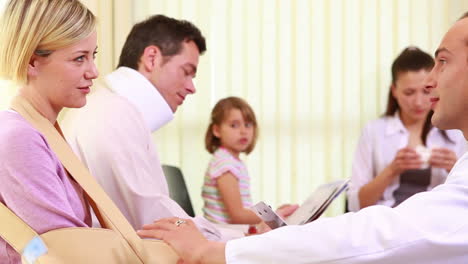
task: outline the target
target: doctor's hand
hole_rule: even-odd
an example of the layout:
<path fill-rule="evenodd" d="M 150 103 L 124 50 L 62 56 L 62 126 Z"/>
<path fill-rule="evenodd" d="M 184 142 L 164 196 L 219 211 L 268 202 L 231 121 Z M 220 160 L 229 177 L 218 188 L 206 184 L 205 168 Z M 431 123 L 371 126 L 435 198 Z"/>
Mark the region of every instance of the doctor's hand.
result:
<path fill-rule="evenodd" d="M 401 174 L 403 172 L 407 170 L 413 169 L 417 169 L 421 168 L 422 164 L 422 162 L 419 155 L 414 149 L 409 147 L 406 147 L 399 150 L 391 164 L 389 166 L 392 172 L 393 176 L 397 176 Z"/>
<path fill-rule="evenodd" d="M 224 263 L 224 251 L 225 245 L 224 243 L 209 241 L 205 238 L 192 221 L 187 219 L 173 218 L 166 218 L 154 222 L 154 223 L 143 226 L 143 230 L 138 230 L 137 233 L 141 238 L 152 238 L 161 239 L 172 247 L 174 250 L 181 258 L 178 262 L 178 264 L 187 263 L 185 264 L 206 263 Z"/>
<path fill-rule="evenodd" d="M 443 168 L 447 170 L 447 172 L 450 172 L 457 160 L 457 158 L 456 154 L 452 150 L 445 148 L 433 148 L 431 152 L 431 157 L 430 155 L 429 163 L 432 167 L 439 168 Z"/>

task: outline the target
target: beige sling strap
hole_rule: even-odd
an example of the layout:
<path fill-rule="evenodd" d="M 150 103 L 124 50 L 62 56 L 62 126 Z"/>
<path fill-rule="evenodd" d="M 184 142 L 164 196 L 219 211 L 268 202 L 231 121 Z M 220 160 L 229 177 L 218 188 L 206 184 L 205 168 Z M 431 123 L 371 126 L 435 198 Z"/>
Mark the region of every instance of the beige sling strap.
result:
<path fill-rule="evenodd" d="M 58 157 L 64 167 L 94 201 L 99 205 L 98 209 L 102 216 L 105 222 L 106 228 L 114 229 L 118 226 L 118 230 L 130 241 L 139 239 L 132 227 L 128 223 L 119 210 L 91 175 L 74 153 L 68 144 L 56 129 L 50 122 L 34 109 L 32 105 L 22 97 L 18 96 L 12 100 L 11 108 L 16 111 L 22 116 L 39 131 L 43 134 L 51 148 Z"/>
<path fill-rule="evenodd" d="M 58 157 L 64 167 L 87 194 L 95 212 L 100 218 L 102 226 L 120 234 L 125 240 L 128 245 L 138 256 L 141 263 L 145 263 L 145 259 L 154 259 L 148 256 L 148 248 L 154 248 L 155 243 L 141 240 L 120 211 L 99 185 L 87 169 L 75 155 L 61 134 L 60 128 L 56 124 L 56 128 L 45 118 L 38 112 L 34 108 L 28 101 L 20 96 L 16 96 L 12 101 L 11 108 L 17 112 L 22 116 L 34 127 L 44 135 L 50 147 Z M 9 221 L 15 227 L 8 231 L 8 225 L 0 224 L 0 231 L 5 240 L 20 253 L 27 243 L 37 234 L 6 207 L 2 204 L 0 207 L 0 216 L 2 221 Z M 154 251 L 158 251 L 159 254 L 166 255 L 165 259 L 177 259 L 173 251 L 159 241 L 157 247 Z"/>
<path fill-rule="evenodd" d="M 0 233 L 3 239 L 9 244 L 18 252 L 22 252 L 26 246 L 34 237 L 39 235 L 32 229 L 21 219 L 13 213 L 2 203 L 0 203 L 0 217 L 2 224 L 0 224 Z"/>

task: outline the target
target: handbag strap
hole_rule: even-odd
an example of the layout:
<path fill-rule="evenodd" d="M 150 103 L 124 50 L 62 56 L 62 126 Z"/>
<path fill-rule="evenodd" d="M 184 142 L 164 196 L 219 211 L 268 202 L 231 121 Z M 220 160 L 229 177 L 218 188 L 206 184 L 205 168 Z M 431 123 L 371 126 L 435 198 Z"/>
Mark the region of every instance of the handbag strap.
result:
<path fill-rule="evenodd" d="M 60 133 L 60 127 L 55 123 L 55 127 L 44 117 L 24 98 L 20 96 L 17 96 L 13 99 L 10 107 L 17 112 L 42 134 L 46 139 L 50 147 L 57 156 L 64 167 L 86 193 L 90 199 L 89 201 L 99 219 L 102 223 L 104 228 L 108 228 L 120 233 L 123 238 L 128 242 L 131 248 L 137 252 L 143 252 L 141 240 L 123 215 L 113 202 L 104 191 L 87 169 L 76 156 L 68 144 Z"/>

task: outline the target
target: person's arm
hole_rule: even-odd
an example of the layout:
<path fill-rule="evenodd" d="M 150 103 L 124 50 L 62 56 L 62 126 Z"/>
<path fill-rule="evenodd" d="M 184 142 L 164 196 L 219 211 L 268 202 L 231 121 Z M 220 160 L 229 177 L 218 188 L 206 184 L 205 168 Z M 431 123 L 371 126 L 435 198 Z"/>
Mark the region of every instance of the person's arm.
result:
<path fill-rule="evenodd" d="M 383 194 L 390 184 L 404 171 L 410 169 L 415 169 L 420 168 L 421 162 L 417 153 L 412 149 L 407 147 L 399 150 L 391 164 L 386 167 L 381 172 L 376 172 L 375 156 L 375 152 L 378 148 L 377 144 L 381 144 L 380 140 L 377 136 L 380 130 L 384 128 L 377 123 L 370 123 L 364 129 L 358 143 L 354 158 L 351 178 L 350 187 L 347 193 L 349 209 L 352 211 L 357 211 L 367 206 L 374 205 L 382 198 Z"/>
<path fill-rule="evenodd" d="M 467 143 L 461 132 L 452 130 L 448 130 L 444 132 L 446 132 L 448 137 L 453 141 L 454 145 L 450 145 L 448 144 L 444 146 L 436 147 L 431 149 L 431 155 L 429 161 L 430 165 L 435 168 L 443 168 L 447 173 L 450 172 L 453 167 L 457 161 L 466 151 L 467 147 Z"/>
<path fill-rule="evenodd" d="M 373 179 L 359 190 L 359 199 L 361 208 L 362 208 L 376 204 L 378 200 L 382 197 L 383 193 L 388 186 L 393 182 L 393 180 L 403 172 L 407 170 L 413 169 L 417 169 L 421 167 L 422 163 L 418 154 L 412 148 L 406 147 L 398 151 L 393 161 L 380 173 Z"/>
<path fill-rule="evenodd" d="M 374 175 L 375 166 L 374 162 L 374 155 L 375 150 L 373 144 L 375 136 L 372 129 L 374 125 L 371 123 L 364 128 L 357 145 L 354 155 L 352 166 L 352 170 L 351 177 L 347 194 L 348 209 L 351 211 L 359 211 L 362 207 L 359 198 L 359 192 L 362 187 L 373 179 Z"/>
<path fill-rule="evenodd" d="M 147 151 L 145 144 L 141 144 L 136 138 L 131 141 L 130 137 L 125 142 L 119 145 L 117 150 L 111 155 L 108 154 L 100 160 L 109 162 L 107 166 L 114 169 L 111 178 L 105 179 L 107 187 L 113 186 L 120 191 L 112 193 L 112 198 L 128 214 L 129 220 L 136 230 L 145 224 L 151 223 L 156 220 L 163 218 L 172 217 L 189 218 L 186 212 L 181 208 L 179 204 L 170 198 L 166 180 L 158 157 L 155 148 L 150 146 L 149 149 L 155 151 Z M 195 217 L 194 220 L 199 228 L 207 238 L 214 240 L 220 240 L 222 237 L 218 230 L 208 221 L 201 217 Z"/>
<path fill-rule="evenodd" d="M 194 223 L 190 220 L 186 219 L 184 223 L 177 225 L 176 222 L 181 220 L 178 218 L 167 218 L 148 225 L 143 226 L 143 230 L 138 230 L 137 234 L 144 238 L 151 238 L 162 239 L 172 247 L 183 260 L 183 263 L 192 264 L 225 264 L 225 243 L 212 241 L 207 240 L 199 231 Z"/>
<path fill-rule="evenodd" d="M 387 187 L 392 183 L 394 179 L 397 175 L 390 165 L 384 169 L 384 170 L 368 183 L 363 186 L 359 190 L 358 195 L 360 207 L 361 209 L 371 205 L 375 205 L 382 196 Z"/>
<path fill-rule="evenodd" d="M 177 219 L 168 219 L 144 227 L 144 230 L 137 232 L 141 236 L 162 239 L 172 247 L 185 262 L 201 264 L 208 263 L 250 264 L 259 263 L 304 263 L 315 264 L 324 263 L 331 264 L 394 263 L 465 263 L 467 242 L 465 238 L 468 231 L 465 218 L 460 216 L 468 213 L 468 209 L 465 205 L 467 188 L 465 173 L 468 165 L 464 165 L 452 179 L 451 184 L 444 184 L 429 192 L 422 192 L 412 196 L 396 208 L 381 206 L 368 207 L 356 213 L 351 213 L 331 218 L 322 218 L 307 224 L 282 227 L 261 235 L 251 236 L 229 241 L 225 244 L 207 242 L 191 223 L 176 225 Z"/>
<path fill-rule="evenodd" d="M 446 172 L 450 172 L 457 160 L 457 156 L 455 152 L 447 148 L 433 148 L 431 152 L 431 155 L 429 159 L 429 163 L 432 167 L 437 168 L 442 168 L 446 170 Z"/>
<path fill-rule="evenodd" d="M 2 201 L 18 216 L 40 234 L 57 228 L 74 227 L 89 227 L 85 221 L 88 211 L 82 203 L 81 198 L 72 185 L 71 180 L 66 174 L 65 170 L 59 165 L 55 155 L 47 145 L 45 139 L 37 132 L 27 128 L 20 127 L 14 131 L 14 136 L 7 140 L 2 141 L 0 151 L 1 164 L 0 169 L 0 196 Z"/>
<path fill-rule="evenodd" d="M 225 207 L 231 219 L 230 224 L 258 224 L 261 220 L 254 212 L 248 209 L 243 207 L 239 186 L 238 179 L 230 172 L 226 172 L 220 176 L 216 178 L 217 184 L 218 189 L 220 193 Z"/>
<path fill-rule="evenodd" d="M 89 112 L 80 113 L 79 118 L 68 117 L 69 132 L 68 137 L 75 151 L 106 192 L 119 208 L 135 230 L 158 219 L 169 217 L 189 218 L 185 211 L 173 200 L 169 196 L 167 184 L 156 149 L 146 126 L 142 121 L 138 112 L 126 104 L 110 101 L 113 103 L 107 106 L 105 101 L 100 109 L 91 109 L 84 109 Z M 208 221 L 197 216 L 194 220 L 207 238 L 215 240 L 222 239 L 221 233 Z M 106 109 L 113 109 L 112 114 L 102 113 Z"/>

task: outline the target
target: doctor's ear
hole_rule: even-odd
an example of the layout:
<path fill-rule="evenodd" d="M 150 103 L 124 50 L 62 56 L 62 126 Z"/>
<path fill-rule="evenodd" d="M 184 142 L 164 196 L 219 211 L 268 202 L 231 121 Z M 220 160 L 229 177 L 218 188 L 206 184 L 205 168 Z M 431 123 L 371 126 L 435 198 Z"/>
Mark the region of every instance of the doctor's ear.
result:
<path fill-rule="evenodd" d="M 142 55 L 140 59 L 145 71 L 150 72 L 152 72 L 155 68 L 160 66 L 161 65 L 162 65 L 163 60 L 163 56 L 160 49 L 156 46 L 154 45 L 150 45 L 145 48 Z"/>

